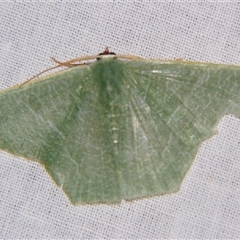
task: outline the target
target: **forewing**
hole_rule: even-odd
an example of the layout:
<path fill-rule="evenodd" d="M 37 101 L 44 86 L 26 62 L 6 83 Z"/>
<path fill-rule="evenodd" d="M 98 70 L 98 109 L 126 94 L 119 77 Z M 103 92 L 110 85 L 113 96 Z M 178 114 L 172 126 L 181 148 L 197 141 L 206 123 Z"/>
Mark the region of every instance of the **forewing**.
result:
<path fill-rule="evenodd" d="M 125 141 L 122 141 L 123 156 L 122 173 L 122 188 L 123 194 L 127 199 L 131 199 L 174 192 L 178 190 L 185 175 L 193 161 L 201 142 L 216 133 L 216 125 L 220 119 L 224 114 L 231 113 L 240 117 L 240 68 L 235 66 L 174 62 L 167 62 L 133 61 L 126 64 L 126 70 L 125 79 L 126 83 L 125 96 L 126 100 L 129 104 L 126 114 L 128 120 L 126 122 Z"/>
<path fill-rule="evenodd" d="M 0 97 L 0 147 L 7 152 L 39 162 L 44 166 L 55 182 L 66 193 L 73 204 L 82 203 L 119 202 L 121 198 L 118 179 L 113 159 L 112 149 L 106 136 L 106 126 L 102 111 L 99 107 L 96 88 L 92 76 L 91 71 L 89 67 L 77 67 L 34 82 L 1 92 Z"/>

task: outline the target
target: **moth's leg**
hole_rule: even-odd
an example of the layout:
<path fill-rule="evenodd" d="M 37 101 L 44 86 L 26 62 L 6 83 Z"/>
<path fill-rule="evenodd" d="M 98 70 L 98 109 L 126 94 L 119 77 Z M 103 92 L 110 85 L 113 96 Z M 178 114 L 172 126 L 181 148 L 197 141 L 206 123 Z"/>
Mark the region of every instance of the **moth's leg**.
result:
<path fill-rule="evenodd" d="M 72 68 L 70 67 L 74 67 L 82 65 L 86 65 L 88 63 L 75 63 L 61 62 L 52 57 L 50 57 L 54 62 L 62 66 Z"/>

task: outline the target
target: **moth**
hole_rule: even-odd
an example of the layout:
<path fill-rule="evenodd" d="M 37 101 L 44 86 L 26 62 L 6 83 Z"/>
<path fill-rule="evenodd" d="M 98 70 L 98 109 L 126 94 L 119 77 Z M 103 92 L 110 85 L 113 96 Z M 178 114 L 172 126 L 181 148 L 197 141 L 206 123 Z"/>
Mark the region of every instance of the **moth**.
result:
<path fill-rule="evenodd" d="M 192 163 L 201 143 L 216 133 L 216 125 L 223 116 L 231 113 L 240 118 L 240 66 L 179 61 L 166 61 L 145 59 L 127 55 L 117 55 L 111 52 L 106 48 L 102 54 L 74 59 L 66 62 L 60 62 L 54 59 L 57 65 L 50 69 L 64 66 L 68 68 L 59 72 L 28 81 L 0 92 L 0 149 L 9 153 L 40 163 L 46 170 L 54 181 L 68 197 L 72 204 L 119 203 L 122 199 L 131 200 L 170 193 L 178 191 L 184 178 Z M 92 59 L 91 63 L 85 62 Z"/>

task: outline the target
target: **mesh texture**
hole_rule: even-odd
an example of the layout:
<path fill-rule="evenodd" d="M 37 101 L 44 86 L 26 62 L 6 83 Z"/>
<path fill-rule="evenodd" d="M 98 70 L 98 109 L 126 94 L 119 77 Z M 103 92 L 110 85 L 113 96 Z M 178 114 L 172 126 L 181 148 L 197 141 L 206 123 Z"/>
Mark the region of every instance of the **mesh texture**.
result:
<path fill-rule="evenodd" d="M 117 239 L 189 238 L 207 238 L 230 239 L 240 238 L 240 120 L 229 114 L 218 123 L 219 134 L 204 142 L 199 150 L 194 162 L 183 183 L 181 190 L 176 194 L 162 196 L 114 205 L 72 206 L 61 190 L 57 188 L 42 167 L 35 163 L 0 152 L 0 238 L 75 238 L 86 239 L 113 238 Z M 48 57 L 53 56 L 60 60 L 66 60 L 79 56 L 99 53 L 107 46 L 116 53 L 137 55 L 149 58 L 168 59 L 178 59 L 235 64 L 240 64 L 240 4 L 234 1 L 228 2 L 195 1 L 191 3 L 184 1 L 135 2 L 129 1 L 98 2 L 32 1 L 1 2 L 0 15 L 0 71 L 1 75 L 0 88 L 3 89 L 22 82 L 36 73 L 54 64 Z"/>

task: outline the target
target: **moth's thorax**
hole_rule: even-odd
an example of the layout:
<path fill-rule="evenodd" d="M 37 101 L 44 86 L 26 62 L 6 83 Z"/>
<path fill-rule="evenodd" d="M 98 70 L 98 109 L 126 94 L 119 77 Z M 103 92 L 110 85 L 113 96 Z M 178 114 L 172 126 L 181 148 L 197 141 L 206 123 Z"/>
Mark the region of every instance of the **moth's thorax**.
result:
<path fill-rule="evenodd" d="M 96 90 L 98 94 L 98 100 L 101 107 L 104 112 L 106 117 L 105 122 L 109 127 L 109 139 L 111 143 L 115 146 L 115 154 L 117 154 L 117 147 L 119 140 L 119 134 L 120 129 L 119 128 L 123 109 L 124 97 L 123 99 L 124 84 L 123 71 L 122 64 L 124 64 L 121 60 L 113 59 L 111 57 L 115 55 L 105 55 L 108 57 L 98 61 L 92 65 L 92 72 L 94 76 L 94 82 L 96 85 Z"/>

